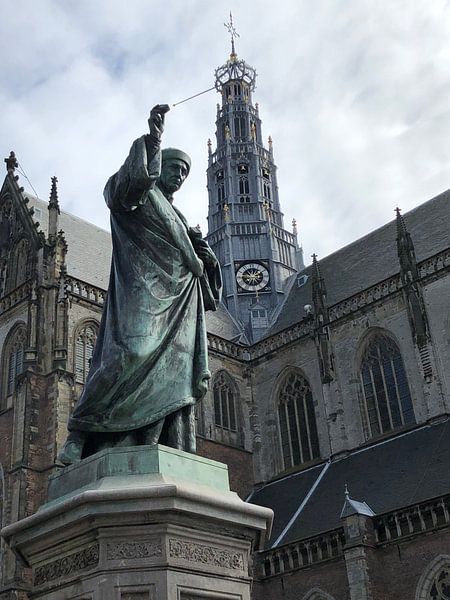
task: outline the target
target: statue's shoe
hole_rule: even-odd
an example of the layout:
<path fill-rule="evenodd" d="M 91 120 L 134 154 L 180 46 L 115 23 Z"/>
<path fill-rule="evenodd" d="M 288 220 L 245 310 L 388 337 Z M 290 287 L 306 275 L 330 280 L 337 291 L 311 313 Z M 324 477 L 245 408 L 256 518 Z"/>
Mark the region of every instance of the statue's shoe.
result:
<path fill-rule="evenodd" d="M 84 439 L 74 439 L 69 436 L 60 452 L 59 452 L 56 460 L 56 464 L 63 466 L 67 466 L 75 463 L 81 461 L 81 459 L 84 443 Z"/>

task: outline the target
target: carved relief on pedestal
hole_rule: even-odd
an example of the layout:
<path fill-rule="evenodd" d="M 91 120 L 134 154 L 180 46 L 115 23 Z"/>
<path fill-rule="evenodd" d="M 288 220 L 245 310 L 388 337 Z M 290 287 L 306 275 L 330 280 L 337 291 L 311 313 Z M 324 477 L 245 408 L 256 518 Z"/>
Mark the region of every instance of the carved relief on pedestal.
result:
<path fill-rule="evenodd" d="M 160 538 L 155 540 L 138 542 L 121 542 L 107 543 L 106 550 L 107 560 L 114 560 L 133 559 L 159 557 L 162 555 L 162 547 Z"/>
<path fill-rule="evenodd" d="M 38 586 L 56 579 L 70 575 L 93 567 L 97 565 L 99 561 L 99 544 L 94 544 L 73 554 L 69 555 L 48 563 L 35 569 L 34 574 L 34 585 Z"/>
<path fill-rule="evenodd" d="M 182 540 L 174 538 L 169 539 L 169 557 L 176 558 L 192 562 L 196 562 L 223 568 L 237 570 L 244 570 L 244 558 L 243 554 L 239 552 L 235 552 L 225 549 Z"/>

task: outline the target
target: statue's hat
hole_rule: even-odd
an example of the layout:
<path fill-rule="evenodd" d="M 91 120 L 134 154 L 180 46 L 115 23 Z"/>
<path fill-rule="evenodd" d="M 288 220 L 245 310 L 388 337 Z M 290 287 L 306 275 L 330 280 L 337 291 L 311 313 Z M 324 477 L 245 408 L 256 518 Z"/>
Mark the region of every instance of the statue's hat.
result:
<path fill-rule="evenodd" d="M 162 150 L 162 162 L 167 161 L 173 159 L 177 159 L 183 161 L 187 166 L 189 173 L 191 165 L 191 161 L 190 157 L 186 153 L 181 150 L 174 148 L 166 148 Z"/>

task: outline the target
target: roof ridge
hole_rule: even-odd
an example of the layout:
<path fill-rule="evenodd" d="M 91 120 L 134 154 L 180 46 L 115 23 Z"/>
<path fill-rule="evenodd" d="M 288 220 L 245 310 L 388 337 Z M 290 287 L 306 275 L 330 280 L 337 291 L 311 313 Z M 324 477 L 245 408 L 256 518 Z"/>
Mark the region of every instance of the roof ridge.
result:
<path fill-rule="evenodd" d="M 104 232 L 111 236 L 110 231 L 86 219 L 66 210 L 63 208 L 60 209 L 61 214 L 63 214 L 72 218 L 75 220 L 79 221 L 96 228 L 99 230 Z M 24 192 L 24 196 L 29 197 L 30 202 L 37 201 L 42 204 L 42 208 L 48 208 L 48 203 L 40 198 L 28 192 Z"/>

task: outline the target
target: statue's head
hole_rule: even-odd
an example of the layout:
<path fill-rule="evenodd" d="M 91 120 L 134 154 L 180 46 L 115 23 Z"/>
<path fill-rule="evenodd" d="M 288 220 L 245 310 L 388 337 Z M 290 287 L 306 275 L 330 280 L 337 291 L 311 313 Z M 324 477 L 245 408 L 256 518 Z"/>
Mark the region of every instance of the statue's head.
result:
<path fill-rule="evenodd" d="M 191 165 L 191 159 L 187 154 L 180 150 L 173 148 L 167 148 L 162 150 L 162 159 L 161 172 L 159 180 L 163 188 L 164 188 L 171 194 L 179 190 L 189 173 Z"/>

